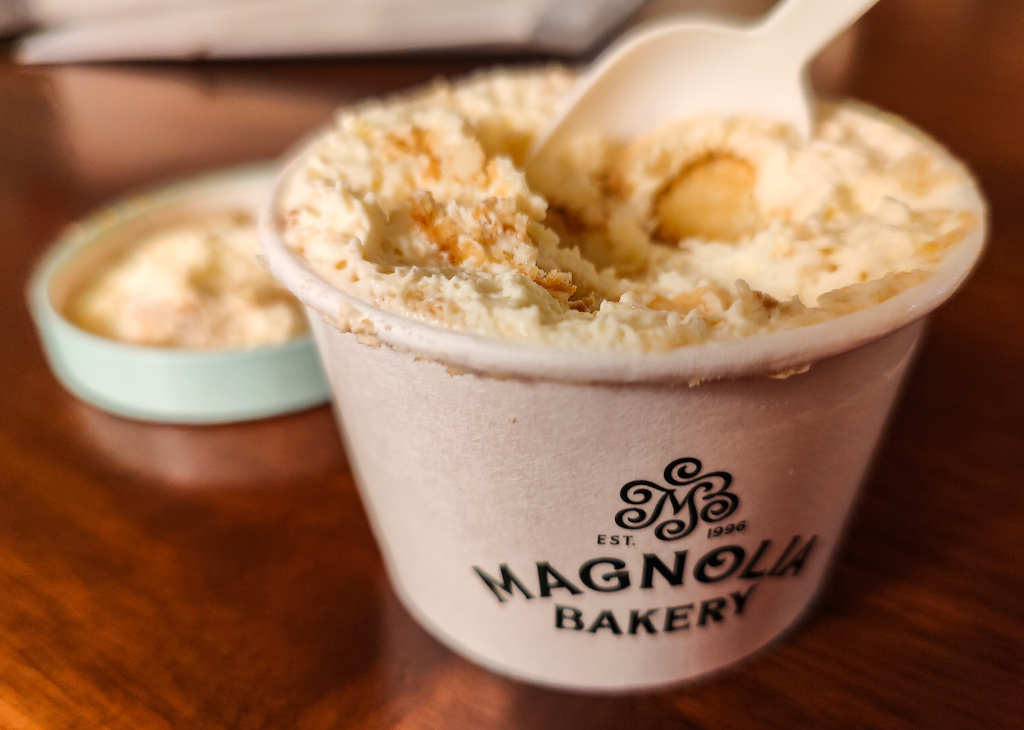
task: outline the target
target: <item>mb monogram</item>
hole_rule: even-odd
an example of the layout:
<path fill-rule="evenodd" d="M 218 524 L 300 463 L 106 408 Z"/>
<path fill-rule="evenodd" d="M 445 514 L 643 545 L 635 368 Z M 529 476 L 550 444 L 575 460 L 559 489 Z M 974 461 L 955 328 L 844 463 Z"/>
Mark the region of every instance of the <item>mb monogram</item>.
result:
<path fill-rule="evenodd" d="M 672 514 L 655 526 L 653 533 L 658 539 L 666 541 L 678 540 L 691 534 L 699 521 L 714 523 L 727 519 L 739 507 L 739 497 L 728 491 L 732 481 L 731 475 L 723 470 L 701 475 L 702 463 L 695 458 L 681 458 L 670 463 L 664 470 L 664 480 L 673 487 L 664 487 L 648 480 L 637 480 L 626 483 L 620 490 L 620 498 L 625 503 L 638 506 L 621 510 L 615 516 L 615 523 L 620 527 L 631 530 L 644 529 L 656 523 L 662 516 L 666 504 L 671 504 Z M 684 493 L 681 501 L 677 495 L 677 486 Z M 698 512 L 698 499 L 702 505 Z M 681 517 L 676 516 L 685 510 Z"/>
<path fill-rule="evenodd" d="M 752 596 L 763 580 L 798 577 L 818 538 L 797 535 L 782 541 L 771 539 L 710 547 L 703 544 L 692 558 L 688 549 L 678 549 L 671 553 L 639 552 L 637 543 L 646 533 L 656 540 L 651 547 L 687 538 L 703 523 L 710 526 L 696 533 L 708 542 L 727 536 L 737 538 L 748 528 L 745 521 L 722 524 L 736 513 L 741 499 L 732 491 L 733 475 L 724 471 L 704 471 L 701 460 L 687 456 L 670 462 L 663 471 L 664 485 L 644 479 L 631 480 L 618 489 L 619 500 L 627 505 L 614 513 L 614 525 L 640 535 L 598 535 L 597 544 L 613 546 L 624 556 L 603 556 L 582 561 L 578 568 L 537 559 L 531 566 L 502 563 L 490 573 L 477 565 L 472 568 L 500 604 L 513 600 L 557 599 L 566 603 L 553 602 L 553 629 L 611 636 L 650 635 L 704 630 L 748 614 Z M 657 588 L 659 596 L 678 594 L 679 604 L 654 607 L 600 609 L 580 596 L 637 590 L 648 596 Z M 687 601 L 687 587 L 721 583 L 728 580 L 730 585 L 712 597 Z M 583 601 L 586 607 L 567 605 Z"/>

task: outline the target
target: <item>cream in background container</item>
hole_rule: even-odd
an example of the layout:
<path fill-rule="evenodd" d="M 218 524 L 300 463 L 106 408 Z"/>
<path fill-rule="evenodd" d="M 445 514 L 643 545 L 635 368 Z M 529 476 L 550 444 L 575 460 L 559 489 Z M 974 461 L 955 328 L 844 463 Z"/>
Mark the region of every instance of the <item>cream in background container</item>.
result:
<path fill-rule="evenodd" d="M 260 165 L 232 169 L 154 190 L 113 204 L 71 227 L 39 264 L 29 283 L 30 307 L 51 366 L 62 383 L 77 396 L 105 410 L 135 419 L 176 423 L 214 423 L 254 419 L 303 409 L 325 402 L 329 394 L 312 337 L 306 332 L 280 344 L 247 348 L 190 349 L 132 344 L 94 334 L 70 321 L 66 309 L 70 297 L 139 242 L 162 230 L 234 211 L 256 211 L 268 193 L 273 180 L 273 169 Z"/>
<path fill-rule="evenodd" d="M 960 242 L 948 250 L 926 278 L 873 306 L 816 324 L 651 353 L 582 351 L 493 338 L 441 328 L 370 305 L 329 284 L 283 242 L 280 197 L 290 176 L 304 163 L 301 153 L 284 172 L 260 226 L 270 269 L 318 316 L 311 317 L 353 469 L 398 596 L 427 630 L 458 652 L 496 671 L 537 683 L 572 689 L 612 691 L 640 690 L 694 678 L 738 661 L 774 640 L 800 617 L 819 590 L 868 464 L 921 335 L 924 316 L 950 296 L 966 277 L 984 246 L 985 206 L 975 186 L 965 184 L 959 204 L 979 221 Z M 360 334 L 343 331 L 347 322 L 358 322 Z"/>

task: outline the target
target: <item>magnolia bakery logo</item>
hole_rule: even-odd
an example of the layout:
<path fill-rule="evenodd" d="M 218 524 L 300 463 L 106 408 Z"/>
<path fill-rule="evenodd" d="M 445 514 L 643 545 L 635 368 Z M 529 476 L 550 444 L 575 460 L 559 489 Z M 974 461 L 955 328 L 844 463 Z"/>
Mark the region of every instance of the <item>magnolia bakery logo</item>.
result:
<path fill-rule="evenodd" d="M 728 472 L 718 471 L 702 474 L 702 463 L 694 458 L 681 458 L 670 463 L 664 470 L 664 481 L 673 486 L 667 487 L 645 480 L 635 480 L 627 483 L 620 490 L 620 499 L 631 507 L 620 510 L 615 516 L 615 522 L 619 527 L 630 530 L 639 530 L 655 525 L 653 535 L 662 541 L 675 541 L 689 536 L 699 523 L 716 523 L 728 519 L 739 506 L 739 497 L 729 491 L 733 478 Z M 666 506 L 672 509 L 666 513 Z"/>
<path fill-rule="evenodd" d="M 578 565 L 553 564 L 550 560 L 535 560 L 532 565 L 500 563 L 496 569 L 473 566 L 473 570 L 500 605 L 512 600 L 538 601 L 538 606 L 554 604 L 553 629 L 601 635 L 656 635 L 727 624 L 748 614 L 755 589 L 765 581 L 798 577 L 812 554 L 818 536 L 752 539 L 747 520 L 732 520 L 740 505 L 739 497 L 733 490 L 733 476 L 727 471 L 705 471 L 701 460 L 684 456 L 669 463 L 662 472 L 663 484 L 644 479 L 633 480 L 618 488 L 619 507 L 610 523 L 623 531 L 597 532 L 595 544 L 614 549 L 615 554 L 580 560 Z M 575 597 L 637 590 L 639 602 L 652 595 L 654 588 L 667 605 L 604 609 L 580 606 Z M 647 533 L 658 541 L 648 548 L 689 538 L 699 541 L 695 549 L 676 549 L 670 554 L 639 550 L 638 539 Z M 687 588 L 723 584 L 717 595 L 701 589 L 699 599 Z"/>

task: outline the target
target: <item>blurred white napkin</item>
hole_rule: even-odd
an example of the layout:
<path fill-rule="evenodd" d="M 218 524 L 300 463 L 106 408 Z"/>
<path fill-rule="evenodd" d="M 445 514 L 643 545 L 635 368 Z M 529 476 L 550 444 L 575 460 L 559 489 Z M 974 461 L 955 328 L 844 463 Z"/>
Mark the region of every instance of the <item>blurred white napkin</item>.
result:
<path fill-rule="evenodd" d="M 28 10 L 45 28 L 21 40 L 16 57 L 23 63 L 134 59 L 215 58 L 374 53 L 476 47 L 520 48 L 570 54 L 582 52 L 643 4 L 644 0 L 29 0 Z"/>

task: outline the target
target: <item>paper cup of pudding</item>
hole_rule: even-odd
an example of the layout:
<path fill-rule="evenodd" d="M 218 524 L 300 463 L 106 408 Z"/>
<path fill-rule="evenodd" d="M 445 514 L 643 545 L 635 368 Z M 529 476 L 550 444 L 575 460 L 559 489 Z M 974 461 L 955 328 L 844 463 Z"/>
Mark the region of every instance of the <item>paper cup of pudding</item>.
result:
<path fill-rule="evenodd" d="M 520 174 L 523 151 L 568 83 L 554 71 L 485 76 L 411 97 L 366 105 L 341 115 L 337 127 L 307 144 L 285 167 L 260 226 L 270 269 L 309 308 L 353 469 L 395 590 L 414 618 L 452 649 L 490 669 L 528 681 L 577 690 L 630 691 L 693 679 L 741 660 L 776 639 L 803 614 L 819 589 L 922 332 L 924 317 L 962 284 L 984 246 L 985 206 L 967 172 L 940 147 L 880 112 L 847 106 L 822 108 L 814 139 L 805 143 L 770 123 L 754 120 L 696 120 L 624 149 L 568 150 L 559 164 Z M 597 175 L 607 183 L 595 208 L 586 181 Z"/>

